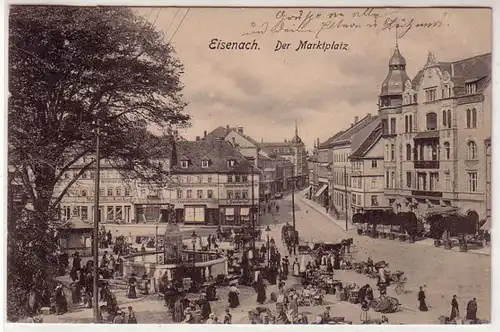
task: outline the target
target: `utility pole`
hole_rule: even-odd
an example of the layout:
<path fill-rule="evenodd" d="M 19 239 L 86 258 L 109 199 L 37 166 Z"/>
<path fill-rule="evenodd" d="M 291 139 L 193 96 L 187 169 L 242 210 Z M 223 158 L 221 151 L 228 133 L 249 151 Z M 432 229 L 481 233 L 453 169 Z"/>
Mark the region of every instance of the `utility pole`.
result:
<path fill-rule="evenodd" d="M 345 226 L 346 232 L 348 229 L 348 196 L 347 185 L 348 179 L 347 170 L 347 166 L 344 166 L 344 187 L 345 205 Z"/>
<path fill-rule="evenodd" d="M 292 219 L 294 235 L 294 239 L 293 250 L 295 256 L 296 254 L 296 246 L 298 239 L 296 235 L 297 235 L 296 227 L 295 208 L 295 197 L 294 199 L 295 193 L 295 168 L 292 164 L 292 181 L 293 179 L 292 188 Z"/>
<path fill-rule="evenodd" d="M 252 186 L 251 191 L 251 195 L 252 205 L 250 211 L 251 222 L 252 228 L 252 258 L 255 253 L 255 196 L 254 175 L 254 167 L 252 164 L 251 173 L 251 184 Z"/>
<path fill-rule="evenodd" d="M 99 314 L 98 289 L 98 276 L 99 278 L 98 270 L 99 266 L 98 261 L 99 257 L 98 252 L 99 247 L 98 242 L 100 214 L 99 202 L 100 196 L 100 122 L 101 121 L 97 120 L 96 125 L 96 172 L 95 177 L 94 200 L 94 219 L 93 240 L 92 244 L 93 248 L 93 313 L 94 323 L 100 323 Z"/>

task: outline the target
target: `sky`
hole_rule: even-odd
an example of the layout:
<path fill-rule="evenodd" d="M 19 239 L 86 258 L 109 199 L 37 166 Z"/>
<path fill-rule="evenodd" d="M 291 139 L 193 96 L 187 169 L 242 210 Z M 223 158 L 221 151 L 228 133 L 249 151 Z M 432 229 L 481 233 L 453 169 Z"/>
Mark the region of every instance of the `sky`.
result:
<path fill-rule="evenodd" d="M 137 11 L 165 33 L 165 42 L 170 41 L 185 69 L 182 79 L 185 99 L 188 104 L 185 111 L 192 116 L 192 126 L 183 133 L 184 138 L 193 139 L 220 126 L 242 126 L 246 134 L 257 140 L 281 142 L 293 138 L 296 120 L 300 136 L 310 150 L 318 137 L 322 143 L 337 132 L 350 126 L 354 118 L 377 113 L 377 100 L 381 84 L 388 72 L 388 62 L 397 44 L 407 63 L 407 72 L 411 79 L 424 66 L 429 52 L 434 52 L 437 61 L 452 61 L 490 52 L 492 48 L 492 17 L 489 9 L 416 8 L 412 9 L 380 8 L 370 11 L 360 8 L 302 9 L 302 17 L 296 20 L 289 17 L 300 15 L 299 8 L 189 8 L 160 8 L 142 8 Z M 209 45 L 213 38 L 225 41 L 257 41 L 260 50 L 210 50 Z M 347 50 L 295 50 L 301 41 L 347 44 Z M 303 29 L 311 32 L 292 32 L 293 27 L 310 18 L 309 11 L 313 18 Z M 287 50 L 274 51 L 278 41 L 291 44 Z M 246 35 L 267 23 L 266 33 Z M 354 23 L 358 28 L 344 28 L 337 25 Z M 324 29 L 317 33 L 321 26 L 333 26 L 333 29 Z M 371 26 L 375 20 L 372 15 L 378 15 L 376 27 Z M 284 25 L 271 31 L 275 25 L 283 21 Z M 430 23 L 434 27 L 421 27 L 422 23 Z M 396 30 L 395 25 L 398 21 L 401 26 Z M 412 27 L 406 32 L 409 21 Z"/>

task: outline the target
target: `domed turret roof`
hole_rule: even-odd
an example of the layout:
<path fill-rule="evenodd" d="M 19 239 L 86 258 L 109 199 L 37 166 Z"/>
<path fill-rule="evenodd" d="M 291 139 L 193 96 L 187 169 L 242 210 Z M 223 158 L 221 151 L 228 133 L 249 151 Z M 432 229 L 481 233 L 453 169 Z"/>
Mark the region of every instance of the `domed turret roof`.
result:
<path fill-rule="evenodd" d="M 296 135 L 292 138 L 291 143 L 302 143 L 302 142 L 301 138 L 297 135 Z"/>
<path fill-rule="evenodd" d="M 395 95 L 402 95 L 405 87 L 405 83 L 410 79 L 407 74 L 405 70 L 406 62 L 404 58 L 401 54 L 397 46 L 396 47 L 394 53 L 391 58 L 389 62 L 389 71 L 381 86 L 381 91 L 380 96 Z"/>
<path fill-rule="evenodd" d="M 405 66 L 406 65 L 406 61 L 404 57 L 401 54 L 398 47 L 397 45 L 392 56 L 389 61 L 389 66 L 401 65 Z"/>

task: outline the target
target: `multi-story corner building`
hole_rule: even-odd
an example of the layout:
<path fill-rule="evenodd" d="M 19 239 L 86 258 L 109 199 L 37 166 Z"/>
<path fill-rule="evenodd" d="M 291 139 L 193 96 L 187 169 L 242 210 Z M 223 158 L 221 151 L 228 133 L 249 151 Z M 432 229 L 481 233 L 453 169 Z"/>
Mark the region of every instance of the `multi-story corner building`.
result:
<path fill-rule="evenodd" d="M 378 125 L 366 138 L 357 149 L 350 154 L 349 159 L 351 163 L 351 216 L 356 213 L 362 213 L 372 210 L 381 210 L 390 208 L 387 200 L 384 195 L 384 170 L 383 166 L 384 154 L 384 144 L 382 140 L 382 125 L 377 121 Z"/>
<path fill-rule="evenodd" d="M 385 183 L 385 193 L 390 205 L 397 209 L 413 209 L 417 214 L 433 211 L 458 210 L 476 221 L 488 218 L 488 198 L 487 162 L 488 140 L 491 136 L 491 53 L 451 62 L 438 62 L 430 52 L 426 64 L 411 81 L 406 72 L 406 63 L 397 46 L 389 62 L 389 72 L 382 85 L 379 101 L 379 111 L 383 127 Z"/>
<path fill-rule="evenodd" d="M 102 159 L 101 164 L 99 197 L 100 196 L 99 208 L 100 222 L 105 223 L 130 223 L 159 222 L 161 210 L 170 208 L 173 188 L 164 184 L 147 185 L 139 181 L 126 178 L 107 161 Z M 94 169 L 83 172 L 62 198 L 60 203 L 61 209 L 61 217 L 66 220 L 75 219 L 87 222 L 94 222 L 95 200 L 94 201 L 95 173 Z M 83 158 L 80 162 L 76 163 L 64 174 L 62 179 L 56 188 L 54 194 L 57 197 L 68 184 L 73 180 L 88 161 Z M 165 171 L 170 169 L 170 157 L 159 159 Z"/>
<path fill-rule="evenodd" d="M 179 142 L 176 146 L 176 161 L 172 163 L 172 172 L 173 182 L 177 184 L 176 196 L 173 200 L 177 222 L 188 224 L 237 225 L 251 221 L 252 212 L 252 206 L 258 206 L 259 196 L 260 170 L 255 167 L 252 162 L 248 160 L 229 142 L 224 139 L 216 138 L 207 140 L 201 139 L 194 141 Z"/>
<path fill-rule="evenodd" d="M 295 181 L 297 187 L 304 187 L 308 182 L 308 178 L 307 151 L 305 145 L 299 135 L 297 126 L 296 124 L 294 137 L 290 140 L 285 140 L 285 142 L 264 142 L 258 143 L 262 150 L 268 154 L 274 154 L 290 161 L 294 167 L 294 178 L 287 179 L 285 186 L 285 190 L 288 188 L 292 188 L 293 181 Z"/>

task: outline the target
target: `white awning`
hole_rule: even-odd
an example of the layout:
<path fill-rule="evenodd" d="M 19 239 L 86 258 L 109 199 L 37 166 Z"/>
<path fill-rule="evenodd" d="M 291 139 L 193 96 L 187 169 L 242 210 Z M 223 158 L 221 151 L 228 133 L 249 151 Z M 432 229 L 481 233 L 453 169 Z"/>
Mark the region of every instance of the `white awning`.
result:
<path fill-rule="evenodd" d="M 225 215 L 228 216 L 234 216 L 234 208 L 226 208 L 225 211 Z"/>
<path fill-rule="evenodd" d="M 324 185 L 316 192 L 315 197 L 318 197 L 325 191 L 328 186 L 329 185 Z"/>
<path fill-rule="evenodd" d="M 241 208 L 240 211 L 240 215 L 243 216 L 248 216 L 249 214 L 249 208 Z"/>
<path fill-rule="evenodd" d="M 311 188 L 311 186 L 309 186 L 303 191 L 308 192 L 309 192 L 309 191 Z"/>
<path fill-rule="evenodd" d="M 491 229 L 491 217 L 488 217 L 485 223 L 480 229 L 486 231 L 490 231 Z"/>

